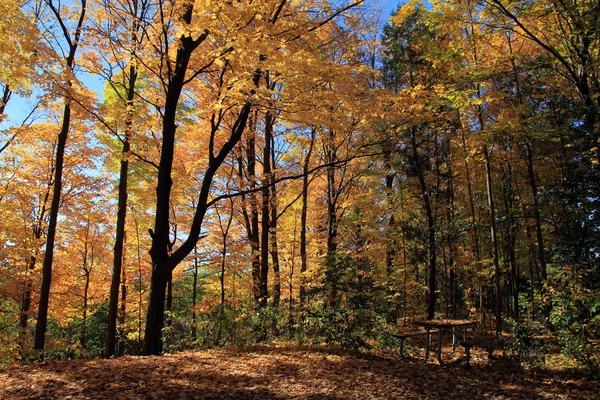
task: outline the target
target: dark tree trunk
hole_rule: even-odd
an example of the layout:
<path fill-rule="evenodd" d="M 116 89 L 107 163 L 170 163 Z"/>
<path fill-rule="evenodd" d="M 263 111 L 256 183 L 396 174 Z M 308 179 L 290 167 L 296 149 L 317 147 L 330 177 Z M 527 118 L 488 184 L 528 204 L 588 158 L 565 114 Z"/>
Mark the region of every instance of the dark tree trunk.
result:
<path fill-rule="evenodd" d="M 504 177 L 503 194 L 506 220 L 505 233 L 505 246 L 506 250 L 505 255 L 506 262 L 510 267 L 508 285 L 512 299 L 512 312 L 514 320 L 518 322 L 520 318 L 518 302 L 519 291 L 518 270 L 515 253 L 516 239 L 516 224 L 514 220 L 513 209 L 514 208 L 515 196 L 512 183 L 513 177 L 512 167 L 509 163 L 505 168 Z"/>
<path fill-rule="evenodd" d="M 394 289 L 393 274 L 394 261 L 396 253 L 395 248 L 395 241 L 388 238 L 386 246 L 386 272 L 388 304 L 389 311 L 387 314 L 388 323 L 396 323 L 398 316 L 398 308 L 395 299 L 396 290 Z M 393 237 L 395 228 L 394 207 L 392 197 L 393 186 L 395 173 L 393 173 L 390 163 L 390 159 L 391 155 L 389 150 L 384 153 L 384 166 L 387 172 L 385 178 L 386 195 L 388 218 L 388 233 Z"/>
<path fill-rule="evenodd" d="M 9 85 L 4 85 L 3 91 L 2 92 L 2 96 L 0 100 L 0 117 L 4 115 L 5 111 L 5 108 L 7 104 L 10 99 L 12 92 L 10 89 Z"/>
<path fill-rule="evenodd" d="M 426 184 L 424 173 L 422 166 L 421 159 L 418 154 L 415 129 L 411 130 L 411 141 L 413 161 L 418 178 L 422 195 L 423 205 L 426 215 L 427 220 L 429 264 L 429 270 L 427 286 L 428 287 L 427 302 L 427 319 L 433 319 L 435 314 L 436 292 L 436 264 L 437 250 L 435 234 L 435 224 L 429 191 Z"/>
<path fill-rule="evenodd" d="M 192 317 L 191 336 L 194 343 L 197 341 L 197 330 L 196 321 L 197 317 L 196 315 L 197 293 L 198 269 L 198 260 L 197 245 L 194 248 L 194 268 L 193 272 L 192 305 Z M 223 296 L 222 301 L 223 303 Z"/>
<path fill-rule="evenodd" d="M 86 343 L 87 337 L 87 322 L 88 302 L 88 298 L 90 279 L 90 272 L 86 270 L 85 281 L 83 299 L 83 310 L 82 323 L 80 343 L 83 351 L 85 351 L 87 342 Z"/>
<path fill-rule="evenodd" d="M 138 221 L 134 213 L 134 218 L 136 237 L 137 264 L 138 268 L 138 291 L 139 295 L 138 302 L 139 300 L 138 315 L 138 338 L 140 347 L 142 343 L 142 297 L 143 279 L 141 261 L 141 251 L 139 231 Z"/>
<path fill-rule="evenodd" d="M 448 205 L 448 221 L 451 231 L 450 240 L 448 244 L 449 252 L 450 280 L 451 316 L 456 319 L 457 313 L 458 283 L 456 269 L 456 235 L 455 212 L 455 199 L 453 173 L 452 163 L 451 140 L 448 138 L 448 152 L 447 157 L 448 179 L 448 184 L 447 182 L 449 200 Z"/>
<path fill-rule="evenodd" d="M 302 191 L 302 202 L 300 228 L 300 259 L 301 257 L 300 274 L 299 301 L 301 310 L 303 310 L 306 304 L 306 282 L 307 260 L 307 236 L 306 238 L 307 226 L 308 196 L 309 179 L 308 175 L 311 157 L 314 145 L 315 137 L 315 130 L 313 126 L 311 130 L 311 138 L 309 148 L 303 164 Z"/>
<path fill-rule="evenodd" d="M 65 98 L 65 103 L 61 129 L 58 135 L 55 157 L 54 174 L 54 185 L 50 210 L 46 246 L 42 269 L 42 281 L 40 295 L 38 315 L 35 336 L 34 348 L 37 350 L 44 350 L 45 344 L 45 336 L 47 328 L 48 311 L 52 272 L 54 248 L 58 216 L 61 201 L 62 181 L 63 176 L 64 158 L 71 118 L 70 98 Z M 69 51 L 66 60 L 66 67 L 72 72 L 74 65 L 74 60 L 81 34 L 86 12 L 86 0 L 81 0 L 81 10 L 78 19 L 73 38 L 71 38 L 69 33 L 65 31 L 65 38 L 69 45 Z M 57 20 L 62 22 L 60 12 L 55 7 L 53 3 L 49 1 L 49 6 Z"/>
<path fill-rule="evenodd" d="M 166 289 L 174 265 L 169 262 L 169 250 L 170 244 L 169 233 L 170 199 L 172 183 L 171 176 L 174 156 L 177 107 L 181 93 L 185 83 L 185 77 L 189 61 L 193 52 L 207 36 L 209 32 L 204 32 L 199 38 L 195 40 L 188 36 L 182 36 L 176 54 L 172 73 L 168 78 L 168 82 L 163 117 L 161 155 L 159 166 L 156 192 L 157 198 L 154 231 L 150 231 L 152 240 L 150 254 L 152 261 L 152 273 L 150 293 L 146 321 L 144 355 L 156 355 L 162 353 L 162 330 L 164 322 L 165 299 Z M 191 23 L 193 7 L 193 3 L 187 5 L 182 20 L 187 24 Z M 192 249 L 197 240 L 197 236 L 193 240 Z"/>
<path fill-rule="evenodd" d="M 230 198 L 230 205 L 228 222 L 224 228 L 222 222 L 221 215 L 217 209 L 217 215 L 219 219 L 219 224 L 221 229 L 222 237 L 222 249 L 221 253 L 222 257 L 221 262 L 220 281 L 220 285 L 221 305 L 225 305 L 225 271 L 229 230 L 233 221 L 234 205 L 233 201 Z"/>
<path fill-rule="evenodd" d="M 32 255 L 28 258 L 23 285 L 23 293 L 20 316 L 19 343 L 21 349 L 23 349 L 25 342 L 25 337 L 27 329 L 30 310 L 31 306 L 32 290 L 31 274 L 34 270 L 37 262 L 39 247 L 36 246 Z M 37 217 L 37 223 L 32 227 L 33 241 L 34 244 L 39 241 L 43 234 L 42 226 L 47 210 L 46 206 L 51 192 L 52 186 L 51 182 L 49 182 L 40 207 L 40 211 Z"/>
<path fill-rule="evenodd" d="M 157 272 L 153 272 L 152 277 L 149 301 L 146 317 L 145 339 L 144 350 L 144 355 L 157 355 L 162 353 L 162 330 L 164 322 L 165 298 L 166 287 L 168 280 L 168 276 L 162 276 Z"/>
<path fill-rule="evenodd" d="M 260 298 L 259 302 L 261 309 L 267 306 L 268 291 L 269 243 L 270 217 L 270 197 L 271 191 L 269 186 L 271 181 L 271 156 L 272 118 L 271 113 L 267 111 L 265 117 L 264 145 L 263 156 L 262 202 L 261 217 L 262 215 L 261 226 L 261 254 L 260 283 L 259 287 L 260 293 Z"/>
<path fill-rule="evenodd" d="M 483 148 L 483 152 L 485 160 L 486 172 L 486 178 L 488 198 L 488 204 L 490 223 L 490 230 L 492 245 L 494 269 L 495 291 L 495 307 L 496 329 L 496 334 L 499 335 L 502 331 L 502 318 L 501 314 L 502 306 L 501 283 L 501 276 L 499 262 L 499 256 L 496 231 L 496 221 L 492 182 L 491 179 L 491 167 L 487 144 L 484 144 Z"/>
<path fill-rule="evenodd" d="M 273 288 L 273 304 L 276 309 L 279 308 L 281 296 L 281 285 L 280 266 L 278 249 L 277 230 L 278 217 L 277 196 L 277 188 L 272 178 L 271 191 L 271 214 L 270 237 L 270 250 L 273 266 L 274 285 Z M 272 168 L 276 170 L 275 145 L 275 137 L 271 135 L 272 142 L 271 146 Z"/>
<path fill-rule="evenodd" d="M 540 288 L 543 299 L 545 296 L 544 284 L 547 280 L 547 270 L 544 246 L 544 242 L 541 223 L 541 218 L 539 208 L 538 194 L 537 185 L 535 179 L 532 148 L 530 143 L 526 143 L 525 147 L 526 149 L 527 164 L 528 170 L 528 180 L 532 195 L 532 200 L 533 216 L 535 225 L 537 244 L 537 252 L 541 276 Z M 551 329 L 550 316 L 551 307 L 549 301 L 544 301 L 543 306 L 545 323 L 547 328 Z"/>
<path fill-rule="evenodd" d="M 169 217 L 171 177 L 171 173 L 174 150 L 174 132 L 175 124 L 165 122 L 166 127 L 173 127 L 173 132 L 167 135 L 163 135 L 163 153 L 161 157 L 161 165 L 168 164 L 164 167 L 167 172 L 162 171 L 159 164 L 159 179 L 157 189 L 157 206 L 155 226 L 155 232 L 151 231 L 152 245 L 150 252 L 153 264 L 153 268 L 146 324 L 144 355 L 157 355 L 162 351 L 162 329 L 164 322 L 165 295 L 167 284 L 173 270 L 193 249 L 199 239 L 203 220 L 210 203 L 209 195 L 214 176 L 221 165 L 239 141 L 246 126 L 251 107 L 251 103 L 246 103 L 242 108 L 232 129 L 231 135 L 216 156 L 209 154 L 209 163 L 204 176 L 195 213 L 188 237 L 181 246 L 169 256 L 169 250 L 171 243 L 169 239 Z M 258 85 L 260 74 L 255 74 L 254 84 Z M 172 104 L 167 98 L 167 104 L 171 104 L 175 108 L 177 103 Z M 214 139 L 214 130 L 211 134 L 211 144 Z M 169 118 L 175 118 L 175 109 Z M 167 116 L 165 111 L 165 121 Z"/>
<path fill-rule="evenodd" d="M 120 171 L 118 193 L 118 207 L 113 262 L 113 271 L 110 290 L 108 320 L 106 339 L 105 358 L 109 358 L 114 355 L 116 336 L 116 327 L 119 289 L 123 257 L 123 245 L 125 236 L 125 232 L 128 192 L 127 194 L 128 176 L 128 161 L 127 157 L 130 150 L 130 141 L 132 130 L 133 121 L 132 110 L 135 91 L 135 85 L 137 78 L 137 73 L 135 67 L 131 66 L 129 70 L 129 74 L 127 96 L 127 117 L 125 134 L 123 140 L 122 157 L 120 167 Z"/>
<path fill-rule="evenodd" d="M 173 296 L 172 289 L 173 281 L 172 272 L 171 272 L 168 279 L 167 286 L 167 292 L 166 307 L 167 311 L 171 311 L 172 309 L 172 302 Z"/>
<path fill-rule="evenodd" d="M 63 126 L 59 135 L 56 153 L 56 157 L 54 183 L 53 196 L 51 204 L 47 238 L 42 273 L 42 281 L 36 330 L 34 348 L 40 350 L 44 350 L 48 314 L 49 298 L 51 283 L 54 246 L 62 185 L 62 177 L 64 161 L 64 155 L 70 122 L 71 109 L 68 103 L 65 107 L 63 117 Z"/>
<path fill-rule="evenodd" d="M 23 283 L 23 293 L 20 312 L 19 327 L 19 338 L 18 340 L 21 350 L 25 347 L 25 340 L 27 333 L 28 321 L 31 305 L 32 291 L 31 274 L 35 268 L 37 257 L 37 252 L 29 257 L 26 267 L 24 280 Z"/>
<path fill-rule="evenodd" d="M 330 285 L 328 299 L 328 307 L 334 309 L 337 305 L 338 287 L 337 268 L 336 261 L 338 228 L 337 213 L 337 201 L 339 194 L 336 185 L 336 181 L 335 168 L 333 164 L 337 158 L 334 141 L 335 135 L 333 130 L 329 130 L 328 142 L 326 152 L 326 161 L 329 165 L 326 170 L 327 186 L 327 257 L 326 264 L 327 272 L 330 277 Z"/>
<path fill-rule="evenodd" d="M 256 117 L 256 112 L 250 124 L 251 128 L 246 141 L 247 179 L 249 183 L 250 194 L 248 196 L 250 204 L 250 214 L 248 214 L 246 203 L 246 196 L 242 194 L 242 201 L 244 205 L 242 211 L 244 218 L 246 231 L 251 250 L 252 284 L 253 293 L 256 304 L 260 304 L 260 281 L 261 265 L 259 235 L 259 224 L 257 200 L 254 190 L 256 189 Z M 244 176 L 243 171 L 243 162 L 238 158 L 240 178 Z"/>

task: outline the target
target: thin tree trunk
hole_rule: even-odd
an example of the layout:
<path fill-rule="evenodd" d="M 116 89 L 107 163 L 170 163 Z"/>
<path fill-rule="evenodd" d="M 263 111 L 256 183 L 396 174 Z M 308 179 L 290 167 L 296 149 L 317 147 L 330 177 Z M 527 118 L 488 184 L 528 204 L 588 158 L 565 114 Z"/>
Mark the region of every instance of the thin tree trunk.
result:
<path fill-rule="evenodd" d="M 114 355 L 116 336 L 116 327 L 119 289 L 122 265 L 123 261 L 123 245 L 125 236 L 125 232 L 128 192 L 127 194 L 128 176 L 128 154 L 130 150 L 130 140 L 133 128 L 133 103 L 135 92 L 135 85 L 137 78 L 137 72 L 133 64 L 129 69 L 129 73 L 127 97 L 127 113 L 125 133 L 123 140 L 122 157 L 120 167 L 120 171 L 118 193 L 118 207 L 113 262 L 113 271 L 111 283 L 109 303 L 108 321 L 106 339 L 105 358 L 109 358 Z"/>
<path fill-rule="evenodd" d="M 126 282 L 127 272 L 125 267 L 122 268 L 121 289 L 121 305 L 119 315 L 119 321 L 120 333 L 119 337 L 117 353 L 119 357 L 124 356 L 125 346 L 125 323 L 126 315 L 127 293 L 127 287 Z"/>
<path fill-rule="evenodd" d="M 273 294 L 273 306 L 277 309 L 279 308 L 281 296 L 281 285 L 280 266 L 277 235 L 278 223 L 277 191 L 277 187 L 271 178 L 272 183 L 271 190 L 271 202 L 270 206 L 271 212 L 270 239 L 270 250 L 273 266 L 273 275 L 274 279 Z M 272 142 L 271 147 L 272 169 L 276 169 L 275 146 L 275 139 L 273 135 L 271 135 Z"/>
<path fill-rule="evenodd" d="M 301 257 L 300 274 L 299 301 L 301 310 L 304 310 L 306 303 L 306 282 L 307 260 L 307 239 L 306 235 L 307 229 L 308 193 L 309 183 L 308 170 L 309 172 L 310 161 L 314 145 L 316 131 L 314 127 L 311 130 L 311 138 L 308 150 L 303 165 L 302 190 L 302 202 L 300 228 L 300 259 Z"/>
<path fill-rule="evenodd" d="M 426 185 L 424 174 L 418 152 L 416 140 L 416 134 L 414 128 L 411 131 L 411 141 L 413 161 L 418 178 L 422 195 L 423 205 L 426 215 L 427 220 L 429 252 L 429 270 L 427 286 L 428 287 L 427 302 L 427 319 L 433 319 L 435 314 L 436 290 L 436 264 L 437 250 L 435 234 L 435 223 L 430 198 L 429 191 Z"/>
<path fill-rule="evenodd" d="M 517 233 L 516 230 L 516 224 L 514 221 L 513 211 L 515 196 L 512 182 L 513 178 L 512 167 L 509 163 L 506 168 L 506 175 L 504 181 L 504 195 L 505 211 L 507 222 L 505 239 L 506 245 L 506 257 L 510 266 L 510 273 L 509 286 L 512 297 L 513 318 L 516 322 L 520 320 L 518 299 L 519 297 L 519 288 L 518 269 L 515 252 L 516 240 Z"/>
<path fill-rule="evenodd" d="M 394 261 L 396 253 L 395 248 L 395 239 L 388 239 L 386 246 L 386 272 L 388 304 L 388 310 L 387 317 L 389 323 L 396 323 L 398 318 L 398 308 L 395 301 L 395 296 L 396 290 L 394 289 L 393 274 Z M 385 178 L 386 197 L 388 218 L 388 232 L 392 237 L 395 233 L 395 227 L 394 208 L 392 202 L 392 193 L 395 173 L 393 173 L 390 163 L 391 151 L 386 151 L 384 155 L 384 167 L 387 171 Z"/>
<path fill-rule="evenodd" d="M 256 113 L 252 119 L 246 143 L 246 152 L 248 179 L 251 192 L 249 195 L 250 209 L 250 214 L 248 214 L 245 204 L 246 197 L 242 194 L 242 199 L 244 206 L 242 210 L 244 217 L 247 235 L 251 249 L 252 283 L 253 293 L 256 304 L 260 304 L 261 296 L 260 292 L 261 266 L 259 231 L 259 224 L 257 200 L 254 191 L 256 187 L 256 152 L 255 148 L 256 144 Z M 240 176 L 243 176 L 243 163 L 238 159 Z"/>
<path fill-rule="evenodd" d="M 137 259 L 138 269 L 138 291 L 139 295 L 138 320 L 138 343 L 141 347 L 142 341 L 142 295 L 143 279 L 141 261 L 141 251 L 139 231 L 138 220 L 134 217 L 136 236 Z"/>
<path fill-rule="evenodd" d="M 269 256 L 269 240 L 270 218 L 270 197 L 271 191 L 269 186 L 271 181 L 271 156 L 272 118 L 271 114 L 268 110 L 265 116 L 264 145 L 263 157 L 262 202 L 261 217 L 262 215 L 261 226 L 261 250 L 260 287 L 260 298 L 259 303 L 261 308 L 266 307 L 268 295 L 268 278 Z"/>
<path fill-rule="evenodd" d="M 337 306 L 337 298 L 338 284 L 336 274 L 334 270 L 338 267 L 335 259 L 337 251 L 337 237 L 338 235 L 336 206 L 338 193 L 337 194 L 335 168 L 333 165 L 336 159 L 336 153 L 334 147 L 334 139 L 335 135 L 333 130 L 329 130 L 328 142 L 326 151 L 327 163 L 331 165 L 326 168 L 327 188 L 327 255 L 326 266 L 329 270 L 329 275 L 332 276 L 330 282 L 330 288 L 327 305 L 331 310 Z"/>
<path fill-rule="evenodd" d="M 197 341 L 197 325 L 196 321 L 197 317 L 196 315 L 197 293 L 198 269 L 198 259 L 197 244 L 194 248 L 194 268 L 193 272 L 192 305 L 192 317 L 191 336 L 194 343 Z"/>
<path fill-rule="evenodd" d="M 490 231 L 492 243 L 493 259 L 495 275 L 495 306 L 496 328 L 496 334 L 500 335 L 502 331 L 502 319 L 501 312 L 502 308 L 501 285 L 501 278 L 496 230 L 496 221 L 493 191 L 491 177 L 491 170 L 490 159 L 486 143 L 483 147 L 483 152 L 485 160 L 486 172 L 486 177 L 488 200 L 488 204 L 490 223 Z"/>
<path fill-rule="evenodd" d="M 290 335 L 292 335 L 294 331 L 295 320 L 294 317 L 294 309 L 293 282 L 295 270 L 296 255 L 297 231 L 297 214 L 294 215 L 293 235 L 291 253 L 291 262 L 289 276 L 288 280 L 289 298 L 289 311 L 288 330 Z"/>
<path fill-rule="evenodd" d="M 85 279 L 83 299 L 82 325 L 81 329 L 80 342 L 82 350 L 85 351 L 86 347 L 86 340 L 87 318 L 88 299 L 88 295 L 90 279 L 90 270 L 87 264 L 88 242 L 88 236 L 86 231 L 86 236 L 85 240 L 82 267 L 84 271 L 85 275 Z M 88 222 L 88 231 L 89 229 L 89 220 Z"/>
<path fill-rule="evenodd" d="M 221 253 L 222 257 L 221 261 L 220 282 L 221 305 L 225 305 L 225 272 L 227 249 L 227 242 L 230 228 L 233 221 L 234 205 L 233 201 L 234 200 L 230 199 L 230 203 L 229 216 L 228 221 L 225 227 L 223 227 L 221 216 L 217 208 L 216 210 L 219 221 L 222 237 L 222 249 Z"/>
<path fill-rule="evenodd" d="M 545 298 L 545 292 L 544 285 L 547 280 L 547 270 L 544 246 L 544 242 L 541 223 L 541 218 L 539 208 L 538 194 L 537 185 L 535 179 L 532 149 L 530 143 L 526 143 L 525 147 L 526 149 L 529 185 L 531 189 L 532 197 L 533 216 L 535 223 L 538 259 L 541 273 L 541 279 L 540 286 L 542 298 Z M 550 316 L 551 307 L 549 301 L 544 301 L 543 306 L 546 328 L 551 329 Z"/>
<path fill-rule="evenodd" d="M 40 211 L 37 217 L 37 223 L 33 225 L 32 232 L 34 240 L 31 242 L 36 246 L 33 252 L 30 256 L 27 263 L 23 285 L 23 293 L 20 316 L 19 343 L 21 349 L 23 349 L 25 342 L 25 337 L 28 325 L 28 320 L 31 306 L 32 290 L 31 274 L 34 271 L 38 256 L 39 248 L 36 244 L 43 234 L 42 224 L 46 214 L 47 208 L 46 208 L 52 187 L 50 182 L 49 182 L 40 207 Z"/>

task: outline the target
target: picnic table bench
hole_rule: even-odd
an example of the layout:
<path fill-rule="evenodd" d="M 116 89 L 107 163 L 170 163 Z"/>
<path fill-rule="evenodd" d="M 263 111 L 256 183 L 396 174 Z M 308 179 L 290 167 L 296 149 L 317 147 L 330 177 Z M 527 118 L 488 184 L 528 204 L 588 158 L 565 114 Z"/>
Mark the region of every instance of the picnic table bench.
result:
<path fill-rule="evenodd" d="M 466 367 L 470 366 L 470 360 L 471 356 L 470 351 L 472 347 L 478 347 L 482 348 L 486 350 L 488 354 L 488 358 L 492 358 L 493 353 L 496 348 L 503 348 L 504 343 L 503 339 L 495 336 L 489 335 L 483 335 L 485 336 L 480 336 L 469 338 L 460 342 L 460 343 L 464 348 L 466 356 Z"/>
<path fill-rule="evenodd" d="M 394 336 L 400 340 L 400 355 L 403 360 L 405 358 L 403 353 L 405 340 L 409 338 L 425 335 L 429 332 L 425 330 L 403 330 L 405 331 L 400 331 L 396 334 Z M 428 333 L 437 333 L 437 331 L 431 331 Z"/>
<path fill-rule="evenodd" d="M 442 337 L 445 332 L 452 332 L 452 338 L 453 352 L 458 342 L 457 337 L 457 330 L 462 330 L 463 341 L 466 341 L 466 337 L 467 329 L 473 328 L 477 325 L 477 321 L 471 320 L 435 319 L 430 320 L 416 321 L 415 324 L 424 327 L 426 330 L 426 346 L 425 363 L 428 360 L 431 346 L 431 335 L 433 332 L 437 333 L 437 343 L 433 343 L 433 348 L 437 353 L 437 358 L 440 365 L 443 365 L 443 361 L 441 356 L 442 344 Z"/>

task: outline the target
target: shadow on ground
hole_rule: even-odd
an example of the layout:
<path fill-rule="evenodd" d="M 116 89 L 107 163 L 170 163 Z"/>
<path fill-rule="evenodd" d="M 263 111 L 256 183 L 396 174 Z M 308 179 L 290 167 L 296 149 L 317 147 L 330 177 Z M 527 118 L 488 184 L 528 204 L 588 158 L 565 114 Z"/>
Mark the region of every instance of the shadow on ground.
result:
<path fill-rule="evenodd" d="M 0 398 L 5 399 L 287 399 L 446 399 L 600 399 L 600 389 L 597 383 L 583 377 L 546 371 L 527 371 L 505 360 L 496 362 L 475 362 L 471 368 L 465 368 L 459 358 L 442 366 L 431 363 L 425 364 L 422 359 L 399 360 L 393 357 L 383 357 L 310 347 L 265 345 L 248 347 L 243 349 L 228 348 L 176 354 L 159 357 L 126 357 L 110 360 L 72 361 L 50 362 L 41 364 L 17 365 L 0 369 Z"/>

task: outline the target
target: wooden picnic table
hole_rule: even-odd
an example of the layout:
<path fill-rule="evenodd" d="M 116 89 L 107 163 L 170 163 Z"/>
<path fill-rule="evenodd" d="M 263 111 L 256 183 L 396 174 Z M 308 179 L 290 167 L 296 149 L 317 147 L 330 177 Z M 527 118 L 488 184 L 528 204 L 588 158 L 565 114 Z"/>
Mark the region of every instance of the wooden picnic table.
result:
<path fill-rule="evenodd" d="M 431 320 L 427 320 L 415 321 L 415 325 L 423 327 L 427 331 L 426 338 L 426 346 L 425 363 L 428 359 L 431 345 L 431 335 L 436 332 L 438 336 L 437 344 L 436 348 L 438 361 L 442 366 L 443 362 L 441 356 L 442 340 L 443 335 L 448 331 L 452 332 L 453 351 L 454 351 L 457 343 L 457 329 L 463 329 L 463 340 L 466 340 L 466 330 L 469 328 L 473 328 L 477 325 L 477 321 L 471 320 L 436 319 Z"/>

